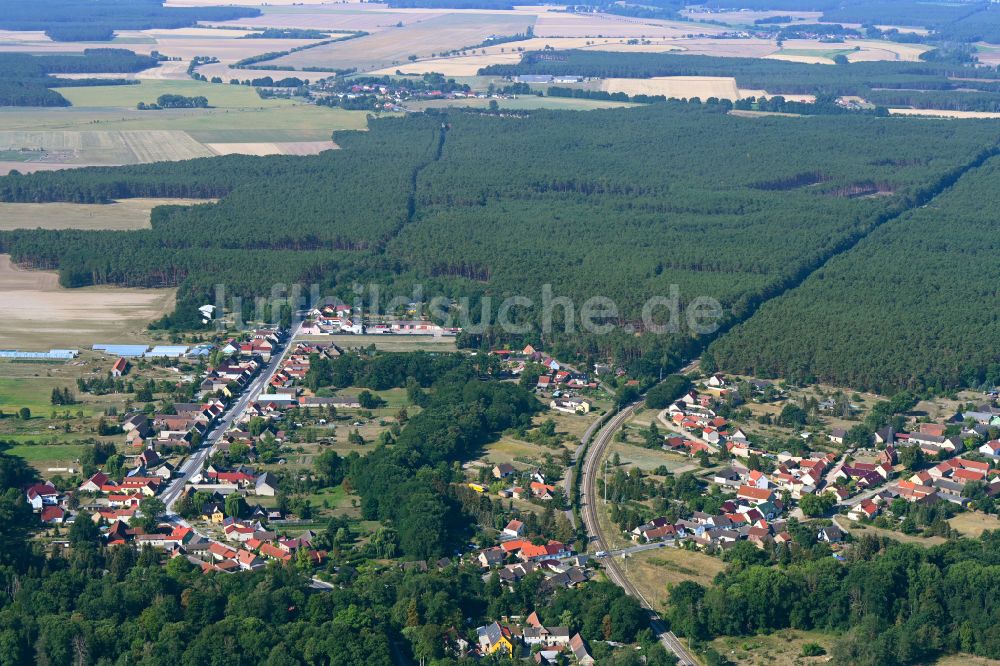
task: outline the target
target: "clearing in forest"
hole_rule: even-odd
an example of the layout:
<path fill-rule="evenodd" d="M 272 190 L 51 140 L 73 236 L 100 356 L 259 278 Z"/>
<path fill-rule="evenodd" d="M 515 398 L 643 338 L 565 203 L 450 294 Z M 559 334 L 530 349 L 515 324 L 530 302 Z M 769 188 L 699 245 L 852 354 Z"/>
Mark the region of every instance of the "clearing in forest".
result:
<path fill-rule="evenodd" d="M 129 230 L 150 228 L 150 215 L 153 208 L 160 205 L 189 205 L 206 202 L 210 200 L 138 198 L 119 201 L 109 204 L 33 203 L 14 203 L 0 202 L 0 230 L 29 229 Z"/>
<path fill-rule="evenodd" d="M 9 255 L 0 255 L 0 310 L 6 313 L 0 320 L 0 347 L 24 350 L 47 350 L 51 348 L 89 348 L 93 343 L 104 342 L 124 343 L 149 340 L 146 324 L 174 310 L 176 289 L 132 289 L 108 287 L 92 287 L 69 289 L 59 286 L 57 273 L 49 271 L 24 270 L 14 266 Z"/>

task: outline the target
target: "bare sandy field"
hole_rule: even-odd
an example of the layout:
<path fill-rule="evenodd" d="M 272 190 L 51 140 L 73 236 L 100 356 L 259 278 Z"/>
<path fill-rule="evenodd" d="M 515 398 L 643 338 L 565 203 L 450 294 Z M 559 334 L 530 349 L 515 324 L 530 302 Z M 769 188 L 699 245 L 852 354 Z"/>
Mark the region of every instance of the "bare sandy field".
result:
<path fill-rule="evenodd" d="M 52 75 L 58 79 L 76 80 L 97 78 L 110 79 L 165 80 L 190 80 L 187 70 L 188 61 L 165 61 L 154 67 L 135 73 L 63 73 Z M 215 66 L 225 69 L 226 65 L 220 63 Z"/>
<path fill-rule="evenodd" d="M 98 204 L 42 203 L 0 203 L 0 230 L 43 228 L 47 229 L 118 230 L 150 229 L 150 215 L 153 208 L 160 205 L 191 205 L 212 200 L 138 198 L 124 200 L 105 205 Z"/>
<path fill-rule="evenodd" d="M 9 255 L 0 255 L 0 307 L 6 315 L 0 319 L 0 346 L 25 350 L 46 350 L 53 347 L 76 348 L 89 346 L 95 342 L 111 340 L 117 342 L 147 339 L 145 324 L 172 310 L 175 302 L 175 289 L 123 289 L 108 287 L 91 287 L 71 290 L 59 287 L 57 272 L 20 270 L 11 263 Z"/>
<path fill-rule="evenodd" d="M 69 168 L 80 168 L 87 165 L 75 164 L 51 163 L 37 163 L 13 161 L 4 161 L 0 160 L 0 176 L 7 175 L 12 171 L 17 171 L 23 174 L 32 173 L 42 171 L 51 171 Z"/>
<path fill-rule="evenodd" d="M 318 154 L 326 150 L 338 149 L 337 145 L 331 141 L 317 141 L 313 142 L 271 142 L 249 143 L 210 143 L 204 144 L 218 155 L 238 154 L 259 156 L 278 155 L 297 155 L 302 156 Z"/>
<path fill-rule="evenodd" d="M 992 112 L 959 111 L 947 110 L 923 109 L 895 108 L 890 108 L 889 111 L 891 115 L 910 116 L 920 116 L 938 118 L 965 119 L 1000 119 L 1000 113 Z"/>
<path fill-rule="evenodd" d="M 162 63 L 158 66 L 150 69 L 144 70 L 136 74 L 136 78 L 140 80 L 189 80 L 190 78 L 187 72 L 188 63 L 185 61 L 168 61 Z"/>
<path fill-rule="evenodd" d="M 630 95 L 663 95 L 667 97 L 684 98 L 698 97 L 703 100 L 712 97 L 734 101 L 741 98 L 735 80 L 731 77 L 694 77 L 680 76 L 678 77 L 659 77 L 648 79 L 631 79 L 613 78 L 602 81 L 601 89 L 610 92 L 622 92 Z"/>
<path fill-rule="evenodd" d="M 51 42 L 50 38 L 43 32 L 39 31 L 22 31 L 4 30 L 0 29 L 0 40 L 7 41 L 36 42 Z"/>

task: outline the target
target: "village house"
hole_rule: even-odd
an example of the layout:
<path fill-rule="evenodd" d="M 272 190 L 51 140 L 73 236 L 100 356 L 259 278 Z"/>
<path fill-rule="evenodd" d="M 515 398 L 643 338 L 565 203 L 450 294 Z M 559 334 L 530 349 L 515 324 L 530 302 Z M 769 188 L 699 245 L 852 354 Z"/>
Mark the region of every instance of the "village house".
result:
<path fill-rule="evenodd" d="M 817 536 L 818 540 L 828 543 L 840 543 L 843 539 L 843 534 L 841 530 L 835 526 L 828 526 L 820 529 Z"/>
<path fill-rule="evenodd" d="M 978 451 L 984 455 L 993 458 L 1000 458 L 1000 440 L 992 440 L 985 443 L 977 449 Z"/>
<path fill-rule="evenodd" d="M 562 627 L 528 626 L 522 630 L 522 639 L 529 647 L 538 646 L 546 647 L 565 646 L 569 644 L 571 637 L 568 628 Z"/>
<path fill-rule="evenodd" d="M 476 629 L 480 648 L 484 655 L 492 655 L 498 651 L 509 656 L 514 656 L 514 637 L 509 627 L 501 626 L 497 621 L 490 624 Z"/>
<path fill-rule="evenodd" d="M 535 481 L 530 484 L 529 488 L 532 495 L 534 498 L 542 500 L 551 500 L 556 491 L 556 487 L 551 485 Z"/>
<path fill-rule="evenodd" d="M 524 526 L 522 522 L 517 520 L 511 520 L 504 529 L 501 534 L 502 537 L 511 538 L 520 538 L 524 533 Z"/>
<path fill-rule="evenodd" d="M 40 513 L 40 518 L 41 522 L 52 525 L 58 525 L 62 524 L 66 518 L 66 512 L 62 507 L 55 505 L 44 506 Z"/>
<path fill-rule="evenodd" d="M 569 645 L 578 666 L 593 666 L 597 663 L 589 653 L 580 634 L 578 633 L 571 638 Z"/>
<path fill-rule="evenodd" d="M 58 504 L 59 496 L 59 492 L 55 487 L 48 483 L 40 483 L 28 487 L 25 492 L 27 500 L 27 503 L 31 505 L 33 510 L 40 513 L 45 506 L 53 506 Z"/>
<path fill-rule="evenodd" d="M 553 409 L 564 413 L 584 415 L 589 413 L 592 408 L 591 403 L 587 400 L 576 398 L 558 398 L 551 401 L 549 406 Z"/>
<path fill-rule="evenodd" d="M 743 484 L 739 488 L 737 494 L 738 499 L 746 500 L 754 504 L 759 504 L 765 502 L 773 502 L 775 497 L 773 490 L 765 488 L 759 488 Z"/>
<path fill-rule="evenodd" d="M 510 463 L 501 463 L 494 466 L 492 472 L 493 477 L 499 479 L 504 479 L 514 475 L 518 471 Z"/>
<path fill-rule="evenodd" d="M 256 478 L 254 485 L 254 494 L 259 496 L 274 497 L 277 493 L 279 489 L 277 479 L 273 474 L 266 472 Z"/>
<path fill-rule="evenodd" d="M 849 511 L 848 516 L 851 520 L 856 521 L 864 519 L 870 520 L 877 516 L 879 512 L 879 506 L 869 498 L 856 505 Z"/>
<path fill-rule="evenodd" d="M 129 368 L 129 362 L 123 357 L 119 357 L 111 368 L 110 373 L 113 378 L 122 378 L 127 372 Z"/>
<path fill-rule="evenodd" d="M 93 475 L 79 487 L 79 491 L 84 492 L 98 493 L 102 492 L 103 488 L 110 483 L 110 478 L 102 472 L 98 472 Z"/>
<path fill-rule="evenodd" d="M 503 562 L 506 556 L 506 552 L 500 547 L 490 547 L 478 552 L 477 559 L 483 568 L 490 568 L 497 566 Z"/>

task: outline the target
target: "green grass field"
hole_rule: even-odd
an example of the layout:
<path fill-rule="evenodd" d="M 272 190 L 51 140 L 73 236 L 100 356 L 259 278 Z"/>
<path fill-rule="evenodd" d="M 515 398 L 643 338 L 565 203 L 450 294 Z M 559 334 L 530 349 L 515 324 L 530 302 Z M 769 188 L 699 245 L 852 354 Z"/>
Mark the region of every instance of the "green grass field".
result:
<path fill-rule="evenodd" d="M 61 462 L 70 462 L 78 458 L 86 446 L 71 444 L 38 444 L 34 445 L 18 445 L 6 450 L 6 454 L 19 456 L 29 463 L 33 464 Z"/>
<path fill-rule="evenodd" d="M 331 342 L 344 349 L 364 348 L 374 344 L 377 350 L 390 352 L 427 351 L 450 352 L 457 350 L 454 337 L 447 337 L 437 338 L 430 336 L 380 335 L 336 335 L 330 336 L 321 335 L 317 336 L 301 336 L 297 338 L 306 341 Z"/>
<path fill-rule="evenodd" d="M 6 369 L 22 364 L 0 363 L 0 400 L 0 410 L 5 414 L 13 414 L 23 407 L 30 408 L 33 417 L 49 416 L 54 408 L 50 401 L 53 388 L 69 387 L 72 391 L 76 391 L 75 380 L 53 377 L 12 377 L 7 374 Z M 72 412 L 83 411 L 88 417 L 103 410 L 92 405 L 85 403 L 63 407 L 54 407 L 59 412 L 68 409 Z"/>
<path fill-rule="evenodd" d="M 54 165 L 117 165 L 211 157 L 217 153 L 206 143 L 249 144 L 329 141 L 334 131 L 367 129 L 367 113 L 304 104 L 288 100 L 263 100 L 249 87 L 206 83 L 197 81 L 147 80 L 138 85 L 65 88 L 59 89 L 75 105 L 69 108 L 49 109 L 0 109 L 0 162 L 9 162 L 8 168 L 30 167 L 32 162 Z M 135 107 L 138 102 L 153 103 L 163 93 L 207 97 L 213 109 L 169 109 L 157 111 L 138 111 Z"/>
<path fill-rule="evenodd" d="M 294 105 L 292 101 L 277 99 L 261 99 L 252 87 L 223 84 L 213 84 L 192 80 L 142 80 L 139 85 L 116 86 L 73 87 L 55 89 L 76 107 L 135 107 L 139 102 L 154 103 L 160 95 L 168 94 L 188 96 L 203 96 L 207 98 L 210 106 L 218 108 L 276 108 Z M 145 111 L 146 114 L 159 114 L 163 111 Z"/>

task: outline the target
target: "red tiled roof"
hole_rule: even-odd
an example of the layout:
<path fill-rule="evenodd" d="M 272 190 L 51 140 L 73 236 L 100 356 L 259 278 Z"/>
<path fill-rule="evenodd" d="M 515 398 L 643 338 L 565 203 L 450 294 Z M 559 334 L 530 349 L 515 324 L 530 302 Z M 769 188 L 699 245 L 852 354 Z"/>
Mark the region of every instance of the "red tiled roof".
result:
<path fill-rule="evenodd" d="M 508 541 L 499 546 L 507 553 L 514 552 L 531 545 L 530 541 L 519 539 L 518 540 Z"/>
<path fill-rule="evenodd" d="M 290 554 L 271 544 L 265 543 L 260 547 L 259 551 L 262 555 L 285 562 L 291 561 L 291 556 Z"/>
<path fill-rule="evenodd" d="M 738 496 L 744 498 L 762 501 L 769 500 L 773 495 L 773 491 L 766 489 L 759 489 L 751 486 L 741 485 L 738 491 Z"/>

